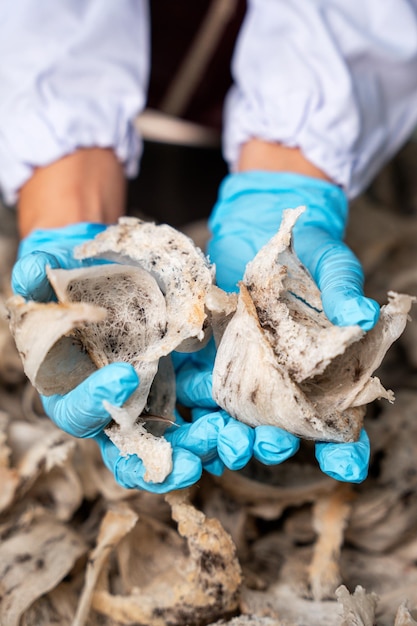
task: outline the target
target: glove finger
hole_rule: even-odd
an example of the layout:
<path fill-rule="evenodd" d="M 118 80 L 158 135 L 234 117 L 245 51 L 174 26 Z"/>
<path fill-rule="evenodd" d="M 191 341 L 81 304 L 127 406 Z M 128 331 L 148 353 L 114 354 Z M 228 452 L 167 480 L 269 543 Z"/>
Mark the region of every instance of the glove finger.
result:
<path fill-rule="evenodd" d="M 230 417 L 223 428 L 219 433 L 218 442 L 218 454 L 220 458 L 227 467 L 232 470 L 238 470 L 245 466 L 251 458 L 253 453 L 253 446 L 255 438 L 255 433 L 254 429 Z"/>
<path fill-rule="evenodd" d="M 209 408 L 215 408 L 216 404 L 212 397 L 212 372 L 216 351 L 214 342 L 210 341 L 207 346 L 197 353 L 187 355 L 178 353 L 173 353 L 172 357 L 174 366 L 176 373 L 177 396 L 180 403 L 188 407 L 201 406 Z"/>
<path fill-rule="evenodd" d="M 203 469 L 209 473 L 214 476 L 220 476 L 224 473 L 225 466 L 217 454 L 216 457 L 207 462 L 203 462 Z"/>
<path fill-rule="evenodd" d="M 322 295 L 323 308 L 329 320 L 333 323 L 339 326 L 358 325 L 365 331 L 371 330 L 375 325 L 379 319 L 380 309 L 379 304 L 372 299 L 364 296 L 359 296 L 352 293 L 348 293 L 345 288 L 341 286 L 340 288 L 334 288 L 330 291 L 326 290 Z"/>
<path fill-rule="evenodd" d="M 295 247 L 299 257 L 309 270 L 320 289 L 324 311 L 331 322 L 340 326 L 344 326 L 357 324 L 365 331 L 370 330 L 377 322 L 379 315 L 379 306 L 377 302 L 364 296 L 363 290 L 364 280 L 363 270 L 359 261 L 350 249 L 344 243 L 329 236 L 325 231 L 317 229 L 306 229 L 302 236 L 298 235 Z M 311 249 L 311 241 L 315 241 L 315 246 Z"/>
<path fill-rule="evenodd" d="M 201 476 L 202 472 L 202 467 L 201 460 L 195 455 L 187 450 L 179 448 L 173 449 L 173 470 L 163 482 L 159 483 L 154 483 L 145 481 L 144 477 L 146 469 L 143 463 L 136 455 L 122 456 L 117 448 L 103 432 L 95 438 L 99 444 L 104 462 L 110 471 L 114 474 L 115 478 L 120 485 L 129 489 L 140 489 L 155 493 L 166 493 L 173 490 L 185 488 L 197 482 Z"/>
<path fill-rule="evenodd" d="M 250 229 L 247 233 L 241 228 L 235 233 L 230 233 L 226 236 L 218 237 L 214 237 L 208 242 L 207 251 L 209 258 L 217 260 L 216 267 L 216 284 L 222 289 L 228 292 L 238 292 L 238 282 L 243 278 L 244 270 L 248 262 L 253 259 L 261 246 L 257 247 L 257 242 L 252 241 L 253 229 Z M 226 263 L 219 263 L 219 259 L 227 259 Z M 236 246 L 236 241 L 240 242 L 238 248 Z"/>
<path fill-rule="evenodd" d="M 271 465 L 281 463 L 292 456 L 298 451 L 300 444 L 299 438 L 277 427 L 265 425 L 261 426 L 255 428 L 255 440 L 253 448 L 254 457 L 265 465 Z"/>
<path fill-rule="evenodd" d="M 217 456 L 217 443 L 219 434 L 224 428 L 226 421 L 222 413 L 216 412 L 214 413 L 206 414 L 194 422 L 182 424 L 179 428 L 171 429 L 165 434 L 165 438 L 170 442 L 173 447 L 180 447 L 188 450 L 199 456 L 203 461 L 207 461 Z"/>
<path fill-rule="evenodd" d="M 343 482 L 360 483 L 366 478 L 368 471 L 370 455 L 370 444 L 368 436 L 365 430 L 362 430 L 359 440 L 353 443 L 317 443 L 315 447 L 315 453 L 321 469 L 325 473 L 335 479 Z"/>
<path fill-rule="evenodd" d="M 33 252 L 19 259 L 14 266 L 12 273 L 11 282 L 12 288 L 14 293 L 22 296 L 26 299 L 42 302 L 47 302 L 56 299 L 54 292 L 50 284 L 46 274 L 46 267 L 49 266 L 54 269 L 61 267 L 59 261 L 54 255 L 44 252 Z"/>
<path fill-rule="evenodd" d="M 107 227 L 103 224 L 83 223 L 77 223 L 62 228 L 50 229 L 37 229 L 19 243 L 18 260 L 13 270 L 12 277 L 12 287 L 14 292 L 26 298 L 44 302 L 56 299 L 46 276 L 46 266 L 49 265 L 53 268 L 71 269 L 85 265 L 107 263 L 107 261 L 97 260 L 89 260 L 81 261 L 74 258 L 73 252 L 75 247 L 93 238 Z"/>
<path fill-rule="evenodd" d="M 185 406 L 189 407 L 200 406 L 208 408 L 214 408 L 217 406 L 212 396 L 212 373 L 211 368 L 204 371 L 198 371 L 192 362 L 184 366 L 176 373 L 177 395 L 178 401 Z"/>
<path fill-rule="evenodd" d="M 348 247 L 342 242 L 338 242 L 337 249 L 329 242 L 329 247 L 323 254 L 319 265 L 317 282 L 322 294 L 322 301 L 324 310 L 330 321 L 340 326 L 358 324 L 364 331 L 371 330 L 378 320 L 380 309 L 378 303 L 371 299 L 364 296 L 363 291 L 364 278 L 362 268 L 358 260 Z"/>
<path fill-rule="evenodd" d="M 120 407 L 138 387 L 139 382 L 137 374 L 131 365 L 124 363 L 114 363 L 99 369 L 66 395 L 43 396 L 42 401 L 47 415 L 53 420 L 56 425 L 66 432 L 76 437 L 93 437 L 107 425 L 111 418 L 108 412 L 103 408 L 103 400 L 107 400 L 112 405 Z"/>

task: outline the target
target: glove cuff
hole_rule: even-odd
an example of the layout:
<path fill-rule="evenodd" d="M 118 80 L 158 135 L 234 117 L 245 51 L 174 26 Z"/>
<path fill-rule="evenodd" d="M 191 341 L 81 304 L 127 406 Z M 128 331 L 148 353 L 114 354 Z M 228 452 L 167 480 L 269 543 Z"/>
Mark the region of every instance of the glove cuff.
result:
<path fill-rule="evenodd" d="M 263 221 L 274 223 L 276 219 L 280 221 L 283 209 L 305 205 L 308 209 L 301 217 L 297 224 L 307 224 L 320 228 L 325 221 L 327 231 L 330 223 L 334 233 L 342 237 L 347 220 L 348 210 L 347 196 L 341 188 L 331 182 L 297 173 L 258 171 L 247 171 L 228 175 L 223 181 L 219 189 L 219 196 L 209 221 L 210 228 L 215 235 L 220 228 L 224 220 L 230 221 L 236 219 L 244 222 L 248 225 L 252 224 L 256 227 Z"/>
<path fill-rule="evenodd" d="M 234 194 L 252 191 L 258 192 L 279 191 L 284 189 L 295 191 L 299 188 L 309 188 L 312 190 L 319 190 L 323 193 L 327 193 L 345 194 L 342 188 L 327 180 L 292 172 L 275 171 L 251 170 L 249 171 L 239 172 L 230 174 L 225 177 L 222 182 L 219 189 L 219 200 L 230 200 Z"/>

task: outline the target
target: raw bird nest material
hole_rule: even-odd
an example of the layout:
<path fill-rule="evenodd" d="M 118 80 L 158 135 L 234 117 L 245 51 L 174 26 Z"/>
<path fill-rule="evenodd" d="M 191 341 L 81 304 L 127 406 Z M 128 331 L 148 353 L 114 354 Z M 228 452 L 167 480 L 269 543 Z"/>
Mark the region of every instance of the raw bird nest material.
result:
<path fill-rule="evenodd" d="M 358 440 L 367 404 L 377 398 L 393 399 L 393 392 L 385 390 L 378 378 L 370 376 L 379 366 L 389 347 L 403 332 L 413 300 L 411 296 L 389 293 L 389 303 L 383 307 L 376 327 L 365 335 L 358 326 L 340 327 L 331 324 L 323 312 L 319 290 L 296 256 L 291 245 L 291 231 L 303 208 L 286 212 L 279 231 L 248 265 L 240 289 L 237 311 L 228 325 L 218 348 L 213 375 L 213 392 L 218 404 L 236 418 L 253 426 L 268 424 L 278 426 L 303 438 L 326 441 L 345 442 Z"/>
<path fill-rule="evenodd" d="M 383 381 L 396 390 L 396 403 L 373 402 L 364 421 L 371 441 L 370 477 L 362 485 L 341 485 L 320 472 L 314 459 L 311 442 L 303 442 L 299 454 L 282 465 L 267 467 L 253 461 L 240 472 L 228 472 L 216 479 L 206 473 L 187 498 L 173 494 L 168 504 L 163 496 L 120 488 L 103 464 L 96 444 L 89 440 L 75 440 L 57 429 L 42 413 L 42 407 L 32 385 L 26 380 L 5 319 L 0 316 L 0 484 L 0 621 L 3 626 L 132 626 L 139 623 L 156 626 L 344 626 L 417 626 L 417 477 L 416 468 L 417 448 L 416 325 L 413 321 L 386 356 L 378 373 Z M 368 295 L 384 302 L 387 289 L 417 293 L 417 245 L 417 205 L 409 215 L 402 214 L 405 182 L 409 183 L 407 207 L 416 196 L 417 148 L 413 148 L 401 172 L 401 198 L 398 190 L 398 161 L 373 190 L 373 198 L 364 196 L 352 205 L 348 240 L 365 266 Z M 0 257 L 5 279 L 0 292 L 0 307 L 3 311 L 13 261 L 17 238 L 5 232 L 9 214 L 3 211 Z M 46 326 L 41 317 L 35 335 Z"/>
<path fill-rule="evenodd" d="M 48 276 L 60 303 L 38 304 L 15 297 L 8 304 L 11 318 L 10 327 L 23 360 L 26 374 L 40 393 L 47 395 L 55 393 L 65 394 L 97 368 L 116 361 L 130 362 L 138 373 L 140 386 L 122 408 L 105 405 L 115 423 L 105 431 L 125 455 L 137 453 L 144 462 L 147 472 L 144 478 L 157 482 L 163 481 L 172 469 L 171 447 L 163 437 L 155 437 L 143 424 L 151 422 L 155 431 L 154 414 L 158 417 L 157 427 L 165 420 L 167 426 L 174 420 L 175 388 L 173 369 L 165 359 L 173 350 L 193 350 L 203 345 L 206 331 L 204 304 L 207 292 L 213 281 L 213 271 L 201 251 L 196 248 L 191 240 L 167 225 L 157 226 L 132 218 L 122 218 L 117 226 L 110 227 L 95 239 L 76 250 L 78 258 L 104 258 L 115 263 L 70 270 L 48 270 Z M 33 331 L 40 326 L 40 318 L 46 326 L 42 335 Z M 163 374 L 158 376 L 158 368 L 163 368 Z"/>
<path fill-rule="evenodd" d="M 105 404 L 115 423 L 105 431 L 123 454 L 138 454 L 146 468 L 145 480 L 161 483 L 172 470 L 171 447 L 151 418 L 156 415 L 168 425 L 175 420 L 175 392 L 174 373 L 166 359 L 174 351 L 201 350 L 213 330 L 218 344 L 213 373 L 213 396 L 219 405 L 236 418 L 252 426 L 267 424 L 278 426 L 303 438 L 342 442 L 358 440 L 366 405 L 377 398 L 393 399 L 393 392 L 385 390 L 378 378 L 372 376 L 390 346 L 403 332 L 413 300 L 411 296 L 390 293 L 376 328 L 365 335 L 358 326 L 338 327 L 329 322 L 322 309 L 319 291 L 291 247 L 291 231 L 303 208 L 285 211 L 280 230 L 246 268 L 234 314 L 234 296 L 223 293 L 214 286 L 214 268 L 188 237 L 166 225 L 157 225 L 132 218 L 124 218 L 74 251 L 77 259 L 103 259 L 115 263 L 70 270 L 48 270 L 48 277 L 60 303 L 40 304 L 15 297 L 8 301 L 10 327 L 23 360 L 26 375 L 41 394 L 67 393 L 95 369 L 116 361 L 131 362 L 141 380 L 138 389 L 121 409 Z M 45 329 L 42 333 L 33 331 L 41 326 Z"/>

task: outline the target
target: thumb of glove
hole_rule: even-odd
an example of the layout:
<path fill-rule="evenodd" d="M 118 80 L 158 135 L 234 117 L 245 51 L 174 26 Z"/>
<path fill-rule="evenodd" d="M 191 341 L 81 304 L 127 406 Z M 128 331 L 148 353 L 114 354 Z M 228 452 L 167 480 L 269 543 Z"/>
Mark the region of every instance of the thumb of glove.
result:
<path fill-rule="evenodd" d="M 76 437 L 92 437 L 96 435 L 110 422 L 111 418 L 108 412 L 103 405 L 103 399 L 117 407 L 122 406 L 139 385 L 137 374 L 132 366 L 126 363 L 114 363 L 103 367 L 92 374 L 75 388 L 65 395 L 42 396 L 42 400 L 46 413 L 56 425 L 66 432 Z"/>
<path fill-rule="evenodd" d="M 361 264 L 349 247 L 343 241 L 334 238 L 324 230 L 318 229 L 311 229 L 308 237 L 295 237 L 295 249 L 300 259 L 309 270 L 320 290 L 324 311 L 331 322 L 339 326 L 358 325 L 365 331 L 370 330 L 377 322 L 380 310 L 379 303 L 363 295 L 364 276 Z M 309 242 L 310 238 L 315 240 L 316 244 L 313 248 Z"/>
<path fill-rule="evenodd" d="M 11 282 L 12 288 L 14 293 L 22 296 L 26 299 L 42 302 L 48 302 L 55 298 L 53 290 L 47 278 L 46 271 L 47 266 L 56 269 L 61 267 L 57 258 L 52 254 L 45 252 L 33 252 L 19 259 L 14 266 L 12 273 Z"/>

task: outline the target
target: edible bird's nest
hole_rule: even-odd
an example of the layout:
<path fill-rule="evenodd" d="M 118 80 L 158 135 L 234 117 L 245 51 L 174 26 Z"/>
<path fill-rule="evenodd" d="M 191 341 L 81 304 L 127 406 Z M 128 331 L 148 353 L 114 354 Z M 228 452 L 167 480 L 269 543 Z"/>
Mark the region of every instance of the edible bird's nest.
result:
<path fill-rule="evenodd" d="M 284 230 L 249 267 L 241 285 L 235 314 L 236 298 L 216 292 L 213 269 L 202 254 L 188 243 L 199 285 L 198 307 L 186 314 L 188 286 L 179 300 L 169 294 L 170 276 L 163 281 L 143 262 L 117 259 L 118 265 L 99 265 L 88 277 L 118 276 L 119 293 L 116 320 L 133 313 L 141 357 L 126 334 L 109 342 L 109 301 L 101 296 L 91 300 L 79 287 L 71 289 L 77 302 L 45 305 L 9 300 L 8 279 L 2 284 L 2 301 L 8 303 L 17 342 L 25 353 L 26 377 L 4 316 L 1 323 L 0 398 L 0 530 L 0 623 L 5 626 L 146 624 L 150 626 L 225 624 L 232 626 L 346 626 L 350 625 L 409 626 L 417 623 L 417 500 L 417 450 L 416 325 L 405 324 L 410 297 L 390 295 L 378 328 L 364 336 L 357 328 L 336 330 L 324 320 L 313 291 L 294 300 L 289 296 L 310 282 L 286 243 L 295 214 L 290 213 Z M 58 430 L 44 414 L 32 382 L 46 393 L 63 393 L 100 366 L 125 354 L 145 382 L 146 397 L 120 418 L 119 432 L 139 422 L 146 432 L 139 439 L 164 441 L 162 433 L 145 418 L 158 393 L 148 394 L 153 385 L 162 385 L 164 402 L 152 410 L 169 424 L 175 409 L 174 381 L 166 356 L 176 349 L 195 350 L 206 342 L 213 331 L 219 347 L 214 376 L 216 400 L 239 419 L 285 419 L 280 425 L 304 437 L 299 454 L 281 465 L 268 467 L 252 461 L 242 470 L 217 478 L 205 473 L 196 488 L 167 497 L 121 488 L 103 465 L 94 441 L 74 439 Z M 373 198 L 363 196 L 352 206 L 348 240 L 365 267 L 367 294 L 384 304 L 387 292 L 417 294 L 417 209 L 403 215 L 388 206 L 398 199 L 388 171 L 373 187 Z M 355 438 L 363 419 L 370 438 L 372 454 L 369 478 L 361 486 L 344 485 L 324 475 L 316 466 L 313 438 Z M 2 267 L 10 270 L 17 242 L 3 214 L 0 247 Z M 318 417 L 326 414 L 325 424 L 285 408 L 296 398 L 310 411 L 321 402 Z M 412 148 L 400 162 L 403 171 L 415 171 L 416 153 Z M 149 317 L 137 299 L 158 301 L 156 315 Z M 279 304 L 266 314 L 265 299 L 272 295 Z M 68 274 L 56 272 L 50 278 L 68 285 Z M 94 331 L 92 344 L 83 333 L 88 323 Z M 113 228 L 136 227 L 137 222 L 128 220 Z M 181 341 L 171 341 L 170 323 Z M 172 274 L 178 279 L 176 260 L 171 259 Z M 241 370 L 233 373 L 239 349 Z M 132 293 L 138 277 L 143 292 Z M 223 375 L 230 363 L 229 385 Z M 254 353 L 263 355 L 254 367 Z M 343 389 L 337 396 L 336 378 Z M 276 412 L 276 395 L 282 399 Z M 377 366 L 379 379 L 372 375 Z"/>

